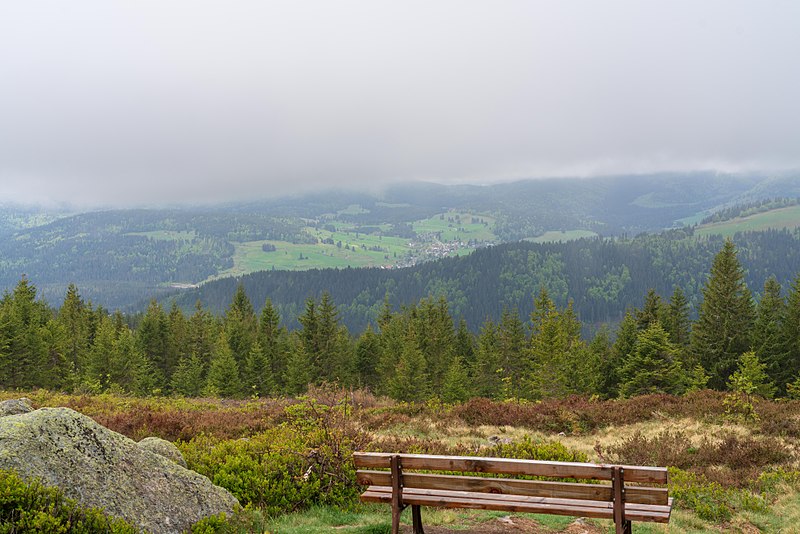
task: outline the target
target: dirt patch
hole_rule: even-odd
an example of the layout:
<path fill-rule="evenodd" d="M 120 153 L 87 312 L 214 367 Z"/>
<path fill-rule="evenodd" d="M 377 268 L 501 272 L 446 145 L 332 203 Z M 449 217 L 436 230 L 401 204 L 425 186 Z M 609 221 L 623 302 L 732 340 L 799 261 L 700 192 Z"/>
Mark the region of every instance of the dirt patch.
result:
<path fill-rule="evenodd" d="M 571 523 L 563 530 L 554 530 L 546 528 L 534 520 L 516 517 L 502 517 L 466 528 L 457 530 L 439 526 L 424 526 L 425 534 L 503 534 L 513 532 L 532 534 L 556 533 L 571 534 L 605 534 L 606 529 L 587 523 L 579 519 Z M 401 534 L 412 534 L 412 526 L 405 526 L 401 528 Z"/>

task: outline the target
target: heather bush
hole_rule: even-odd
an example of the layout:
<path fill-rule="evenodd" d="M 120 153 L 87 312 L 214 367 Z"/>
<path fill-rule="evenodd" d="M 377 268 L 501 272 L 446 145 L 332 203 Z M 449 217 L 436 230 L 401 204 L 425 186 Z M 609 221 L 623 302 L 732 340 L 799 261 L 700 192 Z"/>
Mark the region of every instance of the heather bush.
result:
<path fill-rule="evenodd" d="M 717 483 L 724 487 L 746 487 L 757 479 L 765 467 L 781 465 L 793 461 L 795 455 L 777 439 L 770 437 L 763 438 L 743 437 L 730 433 L 723 435 L 721 439 L 713 442 L 706 437 L 695 447 L 684 433 L 665 431 L 650 438 L 638 432 L 629 438 L 607 448 L 605 452 L 609 461 L 631 464 L 675 467 L 703 475 L 706 479 Z"/>
<path fill-rule="evenodd" d="M 452 408 L 450 414 L 468 425 L 507 425 L 554 433 L 581 434 L 609 426 L 622 426 L 655 419 L 661 419 L 673 416 L 682 417 L 692 417 L 700 420 L 719 417 L 725 414 L 724 393 L 704 390 L 681 396 L 662 394 L 643 395 L 628 399 L 604 400 L 575 396 L 559 399 L 547 399 L 537 402 L 493 401 L 483 398 L 475 398 Z"/>

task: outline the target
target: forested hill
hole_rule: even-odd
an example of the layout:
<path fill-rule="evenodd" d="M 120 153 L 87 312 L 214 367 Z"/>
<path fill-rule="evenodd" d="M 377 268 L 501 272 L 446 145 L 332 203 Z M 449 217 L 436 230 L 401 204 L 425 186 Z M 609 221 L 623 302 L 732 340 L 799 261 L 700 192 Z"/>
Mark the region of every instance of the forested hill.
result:
<path fill-rule="evenodd" d="M 75 213 L 59 209 L 29 208 L 0 203 L 0 292 L 12 289 L 23 274 L 36 281 L 40 294 L 52 304 L 59 302 L 71 282 L 80 287 L 84 297 L 103 307 L 130 309 L 142 299 L 165 294 L 170 288 L 196 285 L 208 280 L 266 270 L 296 270 L 378 266 L 405 267 L 450 255 L 464 255 L 481 246 L 522 240 L 543 241 L 572 239 L 587 236 L 628 236 L 693 224 L 713 213 L 734 214 L 737 205 L 769 207 L 764 201 L 800 198 L 800 171 L 773 175 L 728 175 L 706 172 L 530 180 L 481 186 L 416 183 L 400 184 L 381 192 L 326 191 L 294 197 L 225 205 L 122 209 Z M 353 324 L 362 324 L 369 314 L 355 310 Z"/>
<path fill-rule="evenodd" d="M 534 297 L 543 286 L 558 305 L 564 305 L 570 298 L 584 325 L 618 321 L 629 307 L 642 305 L 641 299 L 651 287 L 666 297 L 678 286 L 683 289 L 692 307 L 697 308 L 713 257 L 724 245 L 721 237 L 695 238 L 688 229 L 624 240 L 586 239 L 563 243 L 538 244 L 522 242 L 483 248 L 466 257 L 444 259 L 401 270 L 366 269 L 316 270 L 301 272 L 259 272 L 241 277 L 218 280 L 173 296 L 181 307 L 188 310 L 199 300 L 213 311 L 222 313 L 229 304 L 238 284 L 242 283 L 250 299 L 259 307 L 269 298 L 287 321 L 302 314 L 307 297 L 317 298 L 328 291 L 339 309 L 341 321 L 352 331 L 357 332 L 374 322 L 386 297 L 394 310 L 429 296 L 446 298 L 455 317 L 465 319 L 471 329 L 476 330 L 487 319 L 498 320 L 504 309 L 517 309 L 525 318 L 532 310 Z M 797 274 L 800 251 L 800 231 L 776 230 L 738 234 L 734 238 L 749 288 L 756 294 L 760 293 L 766 279 L 773 274 L 785 288 Z"/>

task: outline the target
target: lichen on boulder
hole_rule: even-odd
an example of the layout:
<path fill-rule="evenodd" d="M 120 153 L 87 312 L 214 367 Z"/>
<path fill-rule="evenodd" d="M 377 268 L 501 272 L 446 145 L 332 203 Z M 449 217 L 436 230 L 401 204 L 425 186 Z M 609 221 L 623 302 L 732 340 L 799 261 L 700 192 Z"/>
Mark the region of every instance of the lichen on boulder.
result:
<path fill-rule="evenodd" d="M 138 442 L 138 446 L 143 449 L 160 455 L 172 461 L 185 468 L 187 467 L 186 461 L 178 448 L 172 443 L 166 440 L 156 437 L 146 437 Z"/>
<path fill-rule="evenodd" d="M 129 438 L 105 428 L 84 415 L 66 408 L 43 408 L 32 412 L 0 418 L 0 468 L 13 470 L 28 480 L 37 479 L 46 485 L 60 488 L 67 496 L 86 506 L 102 508 L 108 514 L 125 519 L 146 531 L 171 534 L 188 530 L 192 524 L 205 517 L 223 512 L 230 514 L 239 503 L 227 490 L 212 484 L 209 479 L 139 445 Z"/>

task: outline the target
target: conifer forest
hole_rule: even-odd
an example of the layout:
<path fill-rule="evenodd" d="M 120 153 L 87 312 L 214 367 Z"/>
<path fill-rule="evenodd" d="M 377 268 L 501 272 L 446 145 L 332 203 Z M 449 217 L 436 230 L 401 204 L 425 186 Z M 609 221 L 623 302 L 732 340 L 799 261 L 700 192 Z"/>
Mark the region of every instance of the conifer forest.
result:
<path fill-rule="evenodd" d="M 341 323 L 337 306 L 328 293 L 305 302 L 305 308 L 295 319 L 300 326 L 291 330 L 268 299 L 258 314 L 240 284 L 222 315 L 213 314 L 198 303 L 189 315 L 173 304 L 167 308 L 154 299 L 143 314 L 127 315 L 91 306 L 71 284 L 60 307 L 54 309 L 38 298 L 34 281 L 24 278 L 0 300 L 0 381 L 8 390 L 41 388 L 77 392 L 250 398 L 302 394 L 310 385 L 335 384 L 348 388 L 363 388 L 399 401 L 423 401 L 434 397 L 450 404 L 478 396 L 496 400 L 563 398 L 574 394 L 612 398 L 654 393 L 679 394 L 708 387 L 717 390 L 736 389 L 745 381 L 766 397 L 800 395 L 800 274 L 787 289 L 770 276 L 755 300 L 733 242 L 727 239 L 712 261 L 697 309 L 692 309 L 680 285 L 667 295 L 647 290 L 640 306 L 628 309 L 617 325 L 598 327 L 588 338 L 571 301 L 559 306 L 545 288 L 532 295 L 533 311 L 524 318 L 514 309 L 505 309 L 498 320 L 487 320 L 473 333 L 463 320 L 455 321 L 446 298 L 426 298 L 396 311 L 386 301 L 375 323 L 354 336 Z"/>

